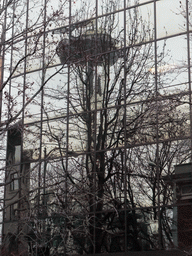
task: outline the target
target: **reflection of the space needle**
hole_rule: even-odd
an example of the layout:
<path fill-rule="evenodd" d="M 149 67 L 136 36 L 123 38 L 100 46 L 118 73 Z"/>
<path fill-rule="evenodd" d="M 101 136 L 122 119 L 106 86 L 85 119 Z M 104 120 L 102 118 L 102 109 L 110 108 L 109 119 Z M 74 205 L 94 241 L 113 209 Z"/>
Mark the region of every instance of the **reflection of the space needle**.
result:
<path fill-rule="evenodd" d="M 102 31 L 98 31 L 94 30 L 93 25 L 92 28 L 87 30 L 86 32 L 76 37 L 72 36 L 68 39 L 62 39 L 59 43 L 57 47 L 56 51 L 60 59 L 62 64 L 72 64 L 79 65 L 84 64 L 88 62 L 92 62 L 96 65 L 100 65 L 101 66 L 105 59 L 104 55 L 107 54 L 109 55 L 108 60 L 108 65 L 113 65 L 117 60 L 117 54 L 115 53 L 116 47 L 116 40 L 111 37 L 108 33 L 103 33 Z"/>
<path fill-rule="evenodd" d="M 82 65 L 87 67 L 87 71 L 86 78 L 89 84 L 89 95 L 92 96 L 93 94 L 93 71 L 95 66 L 100 66 L 104 65 L 106 66 L 110 66 L 114 65 L 118 58 L 117 50 L 116 45 L 116 40 L 111 37 L 111 35 L 101 30 L 94 30 L 94 21 L 88 23 L 82 26 L 86 27 L 90 23 L 91 24 L 85 33 L 83 33 L 78 36 L 70 36 L 70 38 L 65 38 L 60 41 L 56 49 L 57 54 L 59 57 L 62 64 L 73 65 L 78 66 Z M 79 28 L 77 27 L 73 27 L 72 30 Z"/>
<path fill-rule="evenodd" d="M 61 64 L 71 65 L 78 67 L 79 66 L 86 68 L 86 74 L 85 81 L 86 85 L 82 84 L 82 92 L 81 99 L 85 108 L 89 113 L 88 115 L 90 115 L 92 106 L 91 99 L 94 93 L 94 69 L 96 66 L 105 67 L 114 65 L 118 59 L 118 53 L 116 45 L 117 40 L 113 39 L 110 34 L 107 33 L 102 30 L 98 30 L 94 29 L 94 22 L 93 20 L 90 27 L 83 33 L 78 36 L 70 36 L 69 38 L 65 38 L 60 41 L 56 49 L 57 54 L 60 58 Z M 98 86 L 97 84 L 98 92 L 95 87 L 95 92 L 102 96 L 102 89 L 100 77 L 96 77 Z M 88 116 L 87 115 L 87 119 L 91 119 L 90 122 L 94 121 L 91 116 Z M 92 131 L 94 134 L 94 124 L 92 124 Z M 88 25 L 86 23 L 85 27 Z M 88 149 L 90 147 L 87 145 Z"/>

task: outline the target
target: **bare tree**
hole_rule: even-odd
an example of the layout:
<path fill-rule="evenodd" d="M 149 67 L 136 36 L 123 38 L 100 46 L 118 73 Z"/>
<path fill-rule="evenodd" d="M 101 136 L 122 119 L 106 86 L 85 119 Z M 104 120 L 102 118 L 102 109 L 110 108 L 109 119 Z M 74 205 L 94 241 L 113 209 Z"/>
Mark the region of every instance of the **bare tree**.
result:
<path fill-rule="evenodd" d="M 94 20 L 87 24 L 73 28 L 69 39 L 63 39 L 56 49 L 62 63 L 67 61 L 71 71 L 71 81 L 69 89 L 63 90 L 46 91 L 47 97 L 68 100 L 70 118 L 60 120 L 59 128 L 65 125 L 66 131 L 61 128 L 56 132 L 55 126 L 51 124 L 48 112 L 46 134 L 50 140 L 56 141 L 56 147 L 51 149 L 49 156 L 58 152 L 61 159 L 61 166 L 56 168 L 57 178 L 53 179 L 53 168 L 50 168 L 50 176 L 53 182 L 52 186 L 56 188 L 55 196 L 57 197 L 60 214 L 66 221 L 60 234 L 64 233 L 63 242 L 68 252 L 89 253 L 113 252 L 118 251 L 158 248 L 157 237 L 154 230 L 149 231 L 149 225 L 145 225 L 145 221 L 151 219 L 156 220 L 158 208 L 157 195 L 157 170 L 150 174 L 147 159 L 155 162 L 157 122 L 156 117 L 158 112 L 158 140 L 162 145 L 162 151 L 159 156 L 160 175 L 167 175 L 173 172 L 172 164 L 188 159 L 187 149 L 184 144 L 170 141 L 189 135 L 186 128 L 188 120 L 179 111 L 182 106 L 177 95 L 169 96 L 155 95 L 153 81 L 153 49 L 152 44 L 140 44 L 146 39 L 145 28 L 150 25 L 144 22 L 137 11 L 128 11 L 128 19 L 132 21 L 127 42 L 127 47 L 122 48 L 121 31 L 119 31 L 118 37 L 114 37 L 114 32 L 119 22 L 114 15 L 101 19 L 97 25 Z M 165 238 L 161 237 L 161 245 L 165 248 L 168 243 L 172 243 L 171 232 L 171 215 L 164 206 L 161 210 L 162 225 L 161 231 Z M 161 179 L 160 190 L 161 201 L 163 205 L 171 205 L 172 188 L 167 189 L 168 185 Z M 163 65 L 165 53 L 164 45 L 159 56 L 159 65 Z M 145 158 L 141 158 L 142 150 L 148 147 Z M 184 151 L 183 159 L 176 159 Z M 153 159 L 150 158 L 150 150 L 153 154 Z M 147 37 L 151 38 L 150 31 Z M 144 169 L 148 172 L 144 175 Z"/>
<path fill-rule="evenodd" d="M 128 8 L 125 13 L 121 11 L 117 12 L 118 2 L 110 1 L 102 10 L 108 14 L 97 18 L 92 18 L 94 12 L 88 4 L 82 4 L 79 12 L 71 14 L 69 21 L 65 11 L 68 7 L 68 1 L 59 3 L 55 8 L 48 2 L 44 5 L 38 5 L 38 1 L 26 2 L 32 6 L 23 6 L 20 1 L 13 1 L 3 8 L 8 12 L 10 7 L 9 27 L 4 27 L 9 38 L 4 38 L 3 52 L 16 59 L 4 63 L 5 77 L 1 89 L 5 94 L 3 103 L 8 109 L 2 119 L 2 134 L 8 131 L 9 135 L 7 155 L 5 187 L 5 198 L 3 210 L 10 210 L 7 218 L 12 230 L 4 233 L 3 253 L 18 253 L 38 255 L 54 255 L 72 253 L 84 254 L 133 250 L 138 251 L 158 248 L 158 237 L 152 225 L 161 216 L 160 224 L 161 244 L 164 249 L 172 243 L 171 228 L 171 206 L 172 188 L 163 180 L 158 179 L 164 175 L 169 177 L 173 172 L 173 165 L 188 160 L 188 145 L 179 139 L 188 138 L 188 119 L 180 112 L 184 104 L 183 95 L 163 93 L 163 86 L 170 81 L 163 81 L 163 76 L 154 63 L 153 27 L 146 16 L 142 17 L 137 1 L 134 8 Z M 164 43 L 157 56 L 158 61 L 156 65 L 163 66 L 168 54 Z M 155 164 L 152 170 L 148 167 L 149 160 Z M 159 89 L 154 88 L 156 78 L 159 83 Z M 16 162 L 16 152 L 21 156 Z M 174 74 L 169 78 L 174 80 Z M 125 30 L 125 23 L 129 24 Z M 17 223 L 15 230 L 13 224 Z M 123 20 L 121 14 L 125 15 Z"/>

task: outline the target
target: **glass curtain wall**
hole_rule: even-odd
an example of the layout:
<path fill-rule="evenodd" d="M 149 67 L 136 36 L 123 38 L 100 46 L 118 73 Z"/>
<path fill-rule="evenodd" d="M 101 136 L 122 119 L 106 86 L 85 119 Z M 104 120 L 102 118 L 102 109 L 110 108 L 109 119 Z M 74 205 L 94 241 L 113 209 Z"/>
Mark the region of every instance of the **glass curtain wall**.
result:
<path fill-rule="evenodd" d="M 191 105 L 191 37 L 192 21 L 190 16 L 192 5 L 189 1 L 163 0 L 111 0 L 70 1 L 64 0 L 30 0 L 14 1 L 3 0 L 0 14 L 1 30 L 0 64 L 1 91 L 1 171 L 2 183 L 1 192 L 4 198 L 1 202 L 2 216 L 2 256 L 11 253 L 25 253 L 22 255 L 54 255 L 106 253 L 154 250 L 169 250 L 179 247 L 181 251 L 190 249 L 192 242 L 191 212 L 190 201 L 192 196 L 191 167 L 192 120 Z"/>

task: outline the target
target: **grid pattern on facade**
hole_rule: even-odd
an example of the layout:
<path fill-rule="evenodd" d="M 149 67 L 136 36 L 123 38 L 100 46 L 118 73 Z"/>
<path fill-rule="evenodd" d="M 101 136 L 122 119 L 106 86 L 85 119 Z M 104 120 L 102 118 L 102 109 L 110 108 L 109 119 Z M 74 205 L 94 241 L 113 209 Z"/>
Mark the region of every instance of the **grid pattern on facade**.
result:
<path fill-rule="evenodd" d="M 3 186 L 4 198 L 2 205 L 3 216 L 2 235 L 2 256 L 11 253 L 19 253 L 23 255 L 54 255 L 106 253 L 179 248 L 183 250 L 190 250 L 192 243 L 192 229 L 187 211 L 187 230 L 182 231 L 189 239 L 180 239 L 177 222 L 184 223 L 184 217 L 178 221 L 178 216 L 184 216 L 179 209 L 189 209 L 192 182 L 184 177 L 179 182 L 173 166 L 191 162 L 192 122 L 191 99 L 191 37 L 192 21 L 190 16 L 192 5 L 189 1 L 163 0 L 92 0 L 88 1 L 16 0 L 10 1 L 4 0 L 0 10 L 1 20 L 0 71 L 1 87 L 0 94 L 1 134 L 2 140 L 1 153 L 2 157 L 1 172 L 5 179 Z M 183 200 L 181 191 L 188 190 L 187 200 Z"/>

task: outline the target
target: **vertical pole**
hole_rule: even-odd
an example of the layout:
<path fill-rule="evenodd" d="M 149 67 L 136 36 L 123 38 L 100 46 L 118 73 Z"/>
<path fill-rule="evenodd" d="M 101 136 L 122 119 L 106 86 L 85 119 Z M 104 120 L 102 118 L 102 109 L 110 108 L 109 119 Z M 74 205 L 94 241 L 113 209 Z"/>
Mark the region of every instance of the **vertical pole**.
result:
<path fill-rule="evenodd" d="M 11 32 L 12 42 L 10 56 L 10 74 L 11 74 L 13 66 L 13 59 L 14 49 L 13 51 L 14 45 L 14 38 L 15 22 L 15 1 L 13 1 L 13 6 L 12 21 L 12 30 Z M 10 99 L 12 91 L 12 81 L 10 78 L 9 85 L 9 100 L 10 102 Z M 12 115 L 10 107 L 11 104 L 10 103 L 9 101 L 8 107 L 8 120 L 10 119 Z"/>
<path fill-rule="evenodd" d="M 22 112 L 21 129 L 22 129 L 21 134 L 21 160 L 23 160 L 23 139 L 24 141 L 23 134 L 24 127 L 25 111 L 24 107 L 25 105 L 25 98 L 26 84 L 26 80 L 27 64 L 27 60 L 25 57 L 24 64 L 24 68 L 23 85 L 23 90 L 22 107 L 23 108 Z M 25 23 L 26 21 L 25 40 L 25 46 L 24 53 L 25 51 L 25 56 L 27 55 L 27 51 L 28 37 L 28 24 L 29 6 L 29 0 L 27 0 L 26 3 L 26 16 Z M 22 172 L 22 165 L 21 163 L 20 170 L 22 174 Z M 22 191 L 19 192 L 21 193 L 20 197 L 22 197 Z M 24 176 L 26 174 L 24 173 L 23 173 Z"/>
<path fill-rule="evenodd" d="M 127 36 L 126 29 L 126 0 L 124 0 L 124 49 L 123 47 L 124 55 L 124 76 L 123 83 L 122 87 L 124 91 L 124 113 L 124 119 L 123 117 L 124 123 L 123 122 L 124 130 L 124 157 L 123 161 L 124 161 L 123 165 L 124 171 L 124 202 L 125 220 L 124 218 L 125 224 L 124 230 L 125 234 L 125 256 L 127 253 L 127 167 L 126 169 L 127 161 L 126 153 L 127 149 L 127 144 L 126 123 L 126 101 L 126 90 L 127 74 L 126 65 L 127 67 L 126 46 L 127 48 L 126 37 Z"/>
<path fill-rule="evenodd" d="M 44 207 L 46 204 L 45 205 L 45 200 L 46 186 L 46 168 L 47 164 L 46 159 L 47 154 L 46 153 L 46 148 L 44 148 L 44 165 L 43 180 L 43 189 L 44 201 L 43 199 L 44 203 Z"/>
<path fill-rule="evenodd" d="M 7 0 L 4 0 L 3 2 L 2 9 L 5 9 L 4 20 L 2 27 L 0 47 L 0 122 L 1 124 L 2 114 L 2 98 L 3 82 L 4 68 L 4 64 L 5 48 L 5 42 L 6 32 L 7 16 Z"/>
<path fill-rule="evenodd" d="M 96 245 L 97 240 L 98 236 L 98 229 L 97 231 L 98 226 L 97 221 L 98 221 L 96 215 L 97 217 L 97 201 L 96 197 L 97 189 L 99 189 L 97 186 L 96 181 L 97 183 L 96 177 L 97 173 L 96 172 L 96 160 L 97 162 L 96 155 L 96 146 L 97 120 L 97 94 L 96 90 L 97 82 L 97 62 L 95 62 L 95 79 L 94 77 L 95 84 L 95 88 L 93 88 L 92 89 L 94 93 L 93 97 L 95 102 L 94 108 L 93 119 L 93 129 L 91 132 L 95 131 L 93 135 L 92 133 L 94 144 L 93 146 L 94 150 L 94 174 L 93 178 L 94 186 L 93 184 L 94 190 L 93 188 L 94 194 L 94 226 L 93 243 L 94 245 L 93 250 L 93 254 L 95 254 L 97 250 Z M 95 0 L 96 14 L 95 28 L 93 24 L 93 29 L 95 29 L 95 45 L 95 57 L 98 53 L 97 43 L 98 33 L 98 0 Z M 91 81 L 93 87 L 93 78 Z M 93 70 L 92 71 L 92 74 L 94 74 L 94 70 Z M 92 64 L 92 70 L 93 69 L 93 66 Z"/>
<path fill-rule="evenodd" d="M 191 92 L 192 94 L 191 89 L 191 66 L 190 62 L 191 64 L 190 57 L 190 36 L 189 19 L 189 2 L 190 1 L 186 0 L 186 19 L 187 35 L 187 53 L 188 69 L 188 75 L 189 91 L 189 103 L 190 119 L 190 132 L 191 148 L 191 163 L 192 161 L 192 105 Z"/>
<path fill-rule="evenodd" d="M 27 61 L 28 61 L 25 57 L 24 63 L 24 69 L 23 86 L 23 98 L 22 109 L 23 107 L 22 116 L 22 128 L 24 128 L 24 124 L 25 112 L 24 105 L 25 107 L 25 99 L 26 85 L 26 81 L 27 65 Z M 26 9 L 27 7 L 26 14 L 26 23 L 25 40 L 25 56 L 27 55 L 28 38 L 28 24 L 29 8 L 29 0 L 27 0 L 27 4 Z M 21 152 L 23 150 L 23 146 L 22 148 Z M 23 142 L 23 137 L 22 140 Z"/>
<path fill-rule="evenodd" d="M 44 192 L 43 193 L 42 198 L 43 202 L 42 203 L 42 210 L 43 216 L 42 214 L 43 222 L 43 234 L 41 233 L 43 240 L 43 246 L 44 246 L 46 242 L 45 227 L 45 186 L 46 178 L 45 180 L 46 170 L 46 148 L 44 148 L 44 155 L 42 158 L 43 145 L 42 141 L 43 137 L 42 139 L 44 116 L 44 87 L 46 71 L 45 59 L 46 39 L 46 33 L 47 7 L 47 0 L 44 0 L 44 9 L 43 28 L 43 42 L 42 46 L 43 46 L 42 58 L 43 62 L 42 71 L 42 81 L 41 81 L 43 88 L 42 86 L 41 97 L 41 139 L 40 143 L 41 142 L 40 146 L 41 162 L 42 164 L 42 159 L 44 162 L 43 175 L 43 184 L 42 184 L 40 184 L 40 193 Z M 41 168 L 42 166 L 40 164 L 40 180 L 41 178 Z M 42 185 L 43 185 L 43 191 L 42 190 Z"/>
<path fill-rule="evenodd" d="M 40 205 L 40 198 L 42 190 L 42 185 L 43 185 L 41 180 L 42 178 L 42 170 L 41 172 L 42 164 L 42 159 L 43 159 L 42 155 L 43 137 L 43 126 L 44 108 L 44 90 L 45 74 L 46 70 L 45 63 L 45 41 L 46 23 L 46 16 L 47 0 L 44 0 L 44 4 L 43 8 L 44 12 L 43 21 L 43 39 L 42 48 L 43 46 L 42 53 L 42 65 L 41 76 L 42 74 L 41 81 L 41 88 L 42 86 L 41 95 L 41 103 L 40 116 L 40 131 L 39 156 L 39 160 L 38 179 L 38 193 L 37 198 L 38 202 L 37 204 L 38 210 L 37 208 L 38 218 L 43 218 L 41 217 L 40 216 L 40 207 L 43 207 L 43 205 Z M 41 226 L 39 224 L 40 233 L 41 232 L 41 237 L 42 235 L 44 236 L 41 231 Z M 38 243 L 35 244 L 39 247 Z M 37 242 L 37 237 L 36 236 L 36 240 Z"/>
<path fill-rule="evenodd" d="M 155 56 L 154 54 L 155 60 L 155 93 L 156 111 L 156 157 L 157 161 L 156 165 L 157 179 L 157 200 L 158 208 L 157 206 L 158 213 L 157 211 L 158 221 L 158 249 L 162 249 L 162 236 L 161 223 L 161 219 L 160 196 L 160 175 L 159 156 L 159 123 L 158 104 L 158 80 L 157 61 L 158 63 L 157 54 L 157 19 L 156 12 L 157 14 L 156 4 L 156 0 L 154 0 L 154 50 Z"/>
<path fill-rule="evenodd" d="M 46 221 L 45 219 L 47 215 L 46 200 L 46 169 L 47 165 L 46 158 L 47 154 L 46 153 L 46 148 L 44 148 L 44 164 L 43 179 L 43 244 L 46 244 Z"/>
<path fill-rule="evenodd" d="M 64 231 L 64 255 L 67 255 L 67 246 L 66 248 L 67 242 L 67 217 L 68 205 L 67 207 L 68 201 L 68 175 L 67 177 L 68 170 L 69 152 L 69 106 L 70 88 L 70 65 L 68 65 L 68 69 L 67 86 L 67 115 L 66 134 L 66 163 L 65 182 L 65 196 L 64 194 L 65 202 L 65 212 Z M 71 0 L 69 0 L 69 45 L 71 45 L 71 14 L 72 4 Z M 72 54 L 69 46 L 68 55 L 69 56 Z"/>
<path fill-rule="evenodd" d="M 5 6 L 7 2 L 7 0 L 4 0 L 2 8 L 5 8 L 4 23 L 2 26 L 2 32 L 0 46 L 0 52 L 1 66 L 0 75 L 1 73 L 0 86 L 0 122 L 1 124 L 2 116 L 2 91 L 4 70 L 4 60 L 5 50 L 4 52 L 5 46 L 5 38 L 6 34 L 5 33 L 7 13 L 7 8 Z M 3 244 L 4 234 L 4 226 L 5 214 L 6 214 L 4 209 L 3 212 L 3 218 L 2 233 L 2 237 L 1 241 Z M 5 201 L 6 189 L 7 189 L 5 185 L 4 187 L 4 198 L 3 207 L 5 210 Z M 5 182 L 7 179 L 7 172 L 5 167 L 5 171 L 4 176 Z M 7 158 L 7 155 L 6 156 Z"/>

